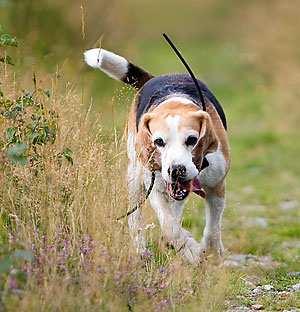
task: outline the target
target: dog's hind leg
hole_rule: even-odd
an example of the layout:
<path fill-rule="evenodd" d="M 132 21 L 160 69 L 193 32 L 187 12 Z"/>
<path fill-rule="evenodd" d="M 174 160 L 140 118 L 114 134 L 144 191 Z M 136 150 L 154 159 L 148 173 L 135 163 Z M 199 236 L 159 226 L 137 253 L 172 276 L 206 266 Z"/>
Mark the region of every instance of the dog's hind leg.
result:
<path fill-rule="evenodd" d="M 129 162 L 128 169 L 128 173 L 127 177 L 128 185 L 129 207 L 131 209 L 135 209 L 135 211 L 131 213 L 128 217 L 128 223 L 129 227 L 130 235 L 133 241 L 135 247 L 140 255 L 146 250 L 146 241 L 144 235 L 144 226 L 142 218 L 141 210 L 140 206 L 142 197 L 144 196 L 142 186 L 141 177 L 140 179 L 141 173 L 141 168 Z"/>
<path fill-rule="evenodd" d="M 218 151 L 206 155 L 206 156 L 210 165 L 200 172 L 200 180 L 206 192 L 206 205 L 205 209 L 206 219 L 206 224 L 204 230 L 202 242 L 206 249 L 210 249 L 217 252 L 221 256 L 223 253 L 224 249 L 221 238 L 221 225 L 222 217 L 225 206 L 225 177 L 229 167 L 229 161 L 224 156 L 220 149 Z"/>
<path fill-rule="evenodd" d="M 134 145 L 135 145 L 135 136 L 129 133 L 128 138 L 127 150 L 129 159 L 127 175 L 128 189 L 129 210 L 136 209 L 128 217 L 128 222 L 130 235 L 133 241 L 134 246 L 139 254 L 143 254 L 146 250 L 146 241 L 144 235 L 144 226 L 142 218 L 141 209 L 140 205 L 143 203 L 141 201 L 144 195 L 143 192 L 142 171 L 142 167 L 137 159 Z"/>

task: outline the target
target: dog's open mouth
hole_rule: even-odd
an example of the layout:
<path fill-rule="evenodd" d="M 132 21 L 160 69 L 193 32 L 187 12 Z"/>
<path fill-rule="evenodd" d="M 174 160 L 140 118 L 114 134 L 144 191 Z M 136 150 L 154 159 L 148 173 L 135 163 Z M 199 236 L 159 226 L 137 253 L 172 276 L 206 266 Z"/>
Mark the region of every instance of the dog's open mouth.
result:
<path fill-rule="evenodd" d="M 201 184 L 198 178 L 194 178 L 194 179 L 186 181 L 182 180 L 179 180 L 173 183 L 167 183 L 167 190 L 170 196 L 171 197 L 176 200 L 179 201 L 183 200 L 188 196 L 190 192 L 193 192 L 202 197 L 205 198 L 205 192 L 201 185 Z"/>
<path fill-rule="evenodd" d="M 191 186 L 192 181 L 181 181 L 179 180 L 173 183 L 168 183 L 167 186 L 167 190 L 170 196 L 174 199 L 180 201 L 186 198 L 190 192 Z"/>

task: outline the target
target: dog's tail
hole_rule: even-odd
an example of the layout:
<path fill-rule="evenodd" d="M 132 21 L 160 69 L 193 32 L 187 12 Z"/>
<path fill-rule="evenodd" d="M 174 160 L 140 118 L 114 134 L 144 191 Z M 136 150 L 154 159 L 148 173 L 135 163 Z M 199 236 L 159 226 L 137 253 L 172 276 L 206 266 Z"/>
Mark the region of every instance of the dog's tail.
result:
<path fill-rule="evenodd" d="M 103 49 L 96 48 L 88 50 L 84 53 L 84 58 L 86 63 L 93 68 L 97 68 L 101 70 L 109 76 L 117 80 L 120 80 L 138 89 L 142 87 L 145 83 L 153 77 L 152 75 L 141 68 L 133 64 L 127 60 L 123 57 Z"/>

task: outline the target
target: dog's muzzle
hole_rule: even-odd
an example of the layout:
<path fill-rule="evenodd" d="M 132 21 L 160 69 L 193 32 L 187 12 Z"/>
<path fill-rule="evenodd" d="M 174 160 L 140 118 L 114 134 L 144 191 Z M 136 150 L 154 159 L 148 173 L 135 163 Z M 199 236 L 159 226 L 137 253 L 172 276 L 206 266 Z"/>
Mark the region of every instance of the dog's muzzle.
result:
<path fill-rule="evenodd" d="M 168 169 L 168 173 L 171 181 L 173 181 L 171 183 L 167 183 L 167 191 L 170 196 L 171 197 L 176 200 L 179 201 L 183 200 L 188 196 L 190 192 L 194 192 L 198 195 L 202 197 L 205 197 L 205 192 L 203 188 L 202 189 L 201 184 L 198 177 L 193 178 L 195 179 L 190 179 L 188 180 L 186 176 L 186 168 L 182 165 L 173 165 Z"/>

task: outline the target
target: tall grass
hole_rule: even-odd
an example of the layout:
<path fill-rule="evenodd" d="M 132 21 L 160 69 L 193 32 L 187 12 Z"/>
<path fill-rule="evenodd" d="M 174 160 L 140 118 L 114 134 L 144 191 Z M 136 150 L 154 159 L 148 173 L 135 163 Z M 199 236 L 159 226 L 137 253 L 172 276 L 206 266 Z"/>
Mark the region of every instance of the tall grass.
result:
<path fill-rule="evenodd" d="M 196 268 L 186 267 L 177 256 L 167 249 L 159 238 L 159 233 L 150 226 L 148 232 L 150 244 L 155 257 L 147 263 L 140 260 L 132 250 L 125 219 L 120 222 L 115 220 L 127 210 L 126 185 L 124 178 L 126 161 L 123 138 L 114 133 L 111 135 L 103 134 L 101 123 L 97 117 L 91 117 L 91 110 L 82 105 L 81 98 L 69 84 L 65 86 L 56 78 L 49 77 L 38 88 L 43 91 L 45 85 L 50 87 L 50 99 L 43 102 L 43 109 L 50 108 L 58 114 L 57 126 L 58 130 L 55 142 L 38 146 L 35 152 L 39 154 L 38 162 L 30 161 L 25 165 L 12 163 L 3 149 L 2 154 L 1 198 L 2 240 L 6 247 L 2 251 L 2 255 L 12 255 L 17 250 L 26 250 L 32 256 L 14 261 L 2 276 L 2 302 L 8 311 L 19 309 L 28 311 L 33 310 L 100 310 L 119 311 L 131 309 L 159 309 L 175 307 L 177 304 L 188 303 L 191 310 L 197 310 L 200 303 L 206 309 L 221 311 L 224 304 L 224 297 L 227 291 L 228 274 L 221 268 Z M 66 147 L 73 151 L 72 162 L 56 157 Z M 16 97 L 20 90 L 4 90 L 6 97 Z M 9 87 L 13 83 L 9 70 L 4 71 L 6 83 Z M 1 133 L 5 133 L 7 121 L 2 118 Z M 148 223 L 153 220 L 148 216 Z"/>

